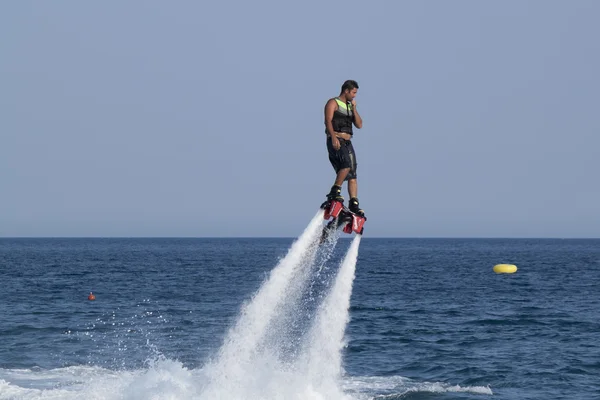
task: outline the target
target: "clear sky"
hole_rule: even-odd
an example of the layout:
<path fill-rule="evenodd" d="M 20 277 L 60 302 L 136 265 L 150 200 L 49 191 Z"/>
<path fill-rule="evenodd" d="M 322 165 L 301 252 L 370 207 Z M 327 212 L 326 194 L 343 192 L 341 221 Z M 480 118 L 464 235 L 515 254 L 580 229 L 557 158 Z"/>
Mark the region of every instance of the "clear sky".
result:
<path fill-rule="evenodd" d="M 354 79 L 360 84 L 357 101 L 365 126 L 355 134 L 361 206 L 369 216 L 364 234 L 373 237 L 600 237 L 600 71 L 600 0 L 481 1 L 125 1 L 20 1 L 0 2 L 0 236 L 298 236 L 322 203 L 335 177 L 325 147 L 323 108 L 327 99 L 338 95 L 343 80 Z"/>

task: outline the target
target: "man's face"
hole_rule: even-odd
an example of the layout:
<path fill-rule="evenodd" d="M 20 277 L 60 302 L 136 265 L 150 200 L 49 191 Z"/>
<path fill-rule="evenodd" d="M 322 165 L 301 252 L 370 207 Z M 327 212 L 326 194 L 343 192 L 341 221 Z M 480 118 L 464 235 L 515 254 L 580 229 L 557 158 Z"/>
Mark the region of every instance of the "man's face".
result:
<path fill-rule="evenodd" d="M 347 100 L 350 101 L 354 100 L 354 97 L 355 99 L 357 93 L 357 89 L 355 87 L 354 89 L 345 91 L 346 97 Z"/>

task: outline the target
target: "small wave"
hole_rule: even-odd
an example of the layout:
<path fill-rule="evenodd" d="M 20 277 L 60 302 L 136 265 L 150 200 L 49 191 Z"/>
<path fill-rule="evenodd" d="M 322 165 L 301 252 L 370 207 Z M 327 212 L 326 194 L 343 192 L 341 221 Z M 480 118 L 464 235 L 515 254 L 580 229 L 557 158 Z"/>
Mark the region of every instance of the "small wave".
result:
<path fill-rule="evenodd" d="M 202 371 L 198 370 L 191 371 L 182 366 L 178 361 L 162 360 L 151 362 L 149 368 L 145 369 L 126 371 L 113 371 L 99 367 L 77 366 L 47 370 L 38 369 L 26 370 L 0 370 L 0 400 L 18 400 L 25 399 L 29 400 L 48 399 L 74 400 L 83 398 L 112 400 L 125 399 L 137 400 L 154 398 L 167 399 L 181 399 L 194 398 L 199 394 Z"/>
<path fill-rule="evenodd" d="M 459 385 L 449 385 L 441 383 L 426 383 L 422 384 L 419 384 L 418 387 L 406 389 L 404 392 L 374 396 L 372 400 L 386 400 L 405 399 L 414 394 L 421 393 L 445 393 L 449 392 L 462 393 L 467 393 L 487 395 L 493 395 L 492 391 L 489 387 L 483 386 L 471 386 L 463 387 Z"/>
<path fill-rule="evenodd" d="M 361 377 L 349 378 L 344 385 L 344 389 L 349 393 L 364 394 L 370 394 L 370 400 L 386 400 L 405 399 L 413 396 L 418 393 L 466 393 L 488 395 L 493 395 L 492 389 L 488 386 L 464 386 L 456 385 L 440 382 L 418 382 L 411 379 L 398 376 L 393 376 L 389 377 Z"/>

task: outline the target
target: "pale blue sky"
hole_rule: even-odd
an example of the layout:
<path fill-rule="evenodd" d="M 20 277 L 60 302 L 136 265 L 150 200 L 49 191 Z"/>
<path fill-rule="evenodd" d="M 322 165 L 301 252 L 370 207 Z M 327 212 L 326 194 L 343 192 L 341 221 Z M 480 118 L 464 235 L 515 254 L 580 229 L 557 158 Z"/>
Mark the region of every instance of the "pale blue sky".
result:
<path fill-rule="evenodd" d="M 356 79 L 360 86 L 357 101 L 365 124 L 354 139 L 359 163 L 359 197 L 368 217 L 364 234 L 374 237 L 600 237 L 600 192 L 597 175 L 600 170 L 600 23 L 600 1 L 481 1 L 109 1 L 72 1 L 3 1 L 0 6 L 0 236 L 298 236 L 315 213 L 335 178 L 325 148 L 323 108 L 327 99 L 337 95 L 344 79 Z"/>

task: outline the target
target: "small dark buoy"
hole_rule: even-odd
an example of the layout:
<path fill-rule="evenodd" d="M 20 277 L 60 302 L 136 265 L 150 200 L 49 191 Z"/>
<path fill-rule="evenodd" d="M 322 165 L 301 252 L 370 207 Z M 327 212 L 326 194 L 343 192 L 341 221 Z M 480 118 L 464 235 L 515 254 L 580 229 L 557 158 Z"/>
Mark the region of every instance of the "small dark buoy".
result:
<path fill-rule="evenodd" d="M 90 293 L 88 297 L 88 300 L 92 301 L 96 299 L 95 295 L 91 292 Z"/>

